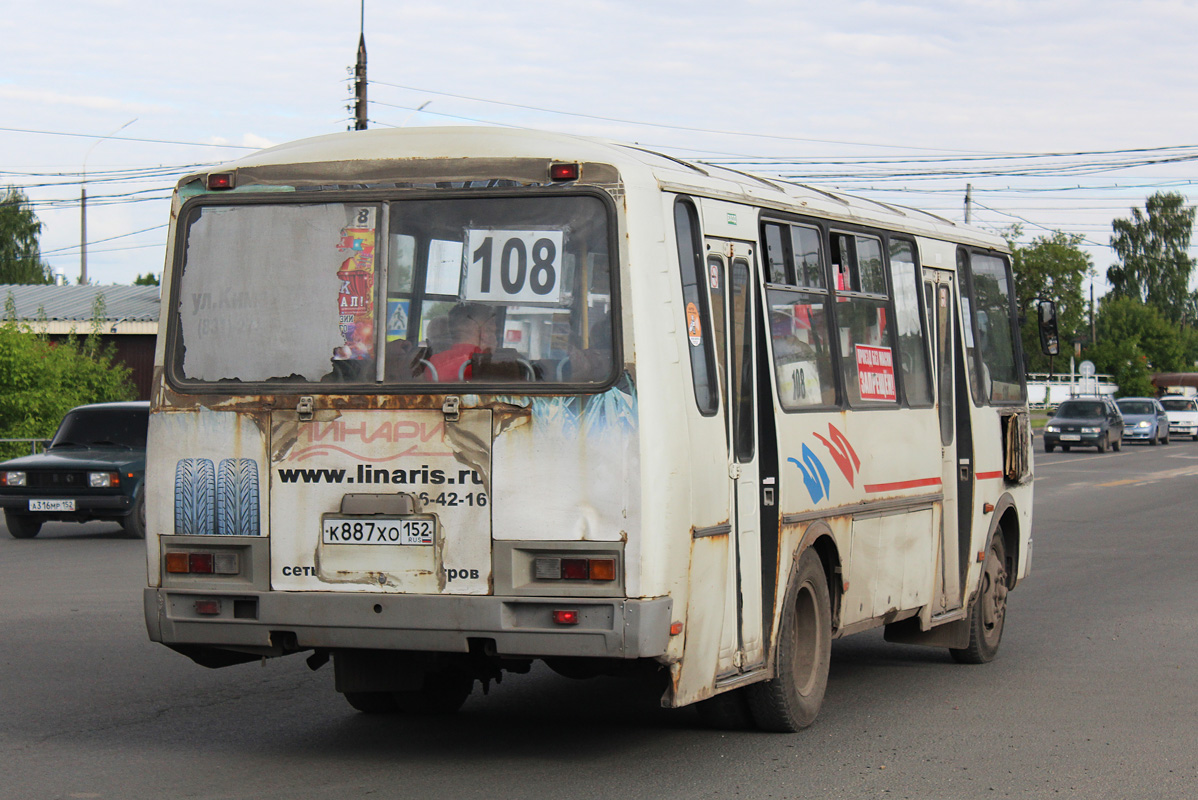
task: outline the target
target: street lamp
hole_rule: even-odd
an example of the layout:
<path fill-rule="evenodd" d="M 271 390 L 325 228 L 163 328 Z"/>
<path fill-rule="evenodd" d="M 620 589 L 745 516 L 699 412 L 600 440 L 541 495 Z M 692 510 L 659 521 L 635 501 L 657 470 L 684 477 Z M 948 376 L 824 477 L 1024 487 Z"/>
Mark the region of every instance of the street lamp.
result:
<path fill-rule="evenodd" d="M 81 244 L 80 267 L 80 283 L 85 285 L 87 281 L 87 248 L 86 203 L 86 163 L 92 152 L 98 144 L 116 134 L 138 120 L 134 118 L 125 123 L 106 135 L 97 139 L 86 152 L 83 162 L 81 184 Z"/>

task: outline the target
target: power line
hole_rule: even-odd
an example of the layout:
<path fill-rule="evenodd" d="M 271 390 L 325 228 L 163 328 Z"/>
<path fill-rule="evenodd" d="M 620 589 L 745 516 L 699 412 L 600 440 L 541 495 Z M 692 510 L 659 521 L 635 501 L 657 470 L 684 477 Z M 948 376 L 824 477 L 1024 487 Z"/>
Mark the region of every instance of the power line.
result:
<path fill-rule="evenodd" d="M 892 144 L 870 143 L 733 131 L 638 121 L 577 112 L 569 112 L 528 105 L 488 99 L 374 80 L 371 84 L 386 86 L 426 94 L 430 94 L 527 110 L 594 120 L 662 129 L 763 139 L 893 149 L 923 150 L 943 152 L 974 152 L 966 150 L 952 150 L 947 148 L 913 147 Z M 454 116 L 435 112 L 425 112 L 441 116 Z M 387 104 L 371 101 L 372 103 Z"/>
<path fill-rule="evenodd" d="M 162 224 L 139 230 L 92 241 L 86 242 L 89 247 L 93 244 L 99 244 L 133 236 L 151 231 L 165 229 L 167 224 Z M 41 255 L 45 256 L 50 255 L 61 254 L 79 250 L 81 246 L 78 244 L 47 251 L 42 251 Z"/>
<path fill-rule="evenodd" d="M 212 147 L 245 150 L 259 150 L 261 147 L 226 144 L 204 143 L 120 136 L 102 136 L 91 134 L 6 127 L 0 126 L 0 131 L 41 135 L 97 139 L 143 143 L 204 147 Z"/>

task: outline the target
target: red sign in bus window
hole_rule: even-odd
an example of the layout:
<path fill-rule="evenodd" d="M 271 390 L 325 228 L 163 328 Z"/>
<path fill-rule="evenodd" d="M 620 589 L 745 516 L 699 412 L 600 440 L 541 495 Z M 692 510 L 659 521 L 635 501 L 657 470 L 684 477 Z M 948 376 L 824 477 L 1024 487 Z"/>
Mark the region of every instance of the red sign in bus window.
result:
<path fill-rule="evenodd" d="M 855 349 L 857 365 L 860 396 L 862 400 L 895 401 L 896 397 L 892 352 L 890 348 L 857 345 Z"/>

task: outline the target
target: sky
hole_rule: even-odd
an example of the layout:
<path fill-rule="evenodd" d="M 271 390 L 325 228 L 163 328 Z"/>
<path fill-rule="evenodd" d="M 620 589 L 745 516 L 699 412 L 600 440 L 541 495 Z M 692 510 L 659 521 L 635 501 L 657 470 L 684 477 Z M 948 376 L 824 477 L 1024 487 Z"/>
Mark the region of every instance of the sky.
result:
<path fill-rule="evenodd" d="M 1126 217 L 1156 191 L 1182 192 L 1193 205 L 1198 177 L 1198 3 L 1185 0 L 956 0 L 952 2 L 748 0 L 736 3 L 600 0 L 462 0 L 450 3 L 365 0 L 370 127 L 486 124 L 541 129 L 638 143 L 683 158 L 718 163 L 922 209 L 964 222 L 966 186 L 971 186 L 970 222 L 997 233 L 1021 224 L 1023 244 L 1057 230 L 1082 236 L 1095 268 L 1095 292 L 1105 293 L 1112 219 Z M 45 0 L 6 4 L 0 30 L 0 187 L 20 187 L 43 225 L 41 251 L 56 272 L 73 283 L 80 275 L 80 193 L 87 186 L 87 275 L 92 284 L 131 283 L 139 274 L 163 272 L 170 190 L 182 174 L 275 144 L 348 129 L 352 115 L 351 75 L 362 17 L 360 0 L 208 0 L 198 3 L 128 0 Z"/>

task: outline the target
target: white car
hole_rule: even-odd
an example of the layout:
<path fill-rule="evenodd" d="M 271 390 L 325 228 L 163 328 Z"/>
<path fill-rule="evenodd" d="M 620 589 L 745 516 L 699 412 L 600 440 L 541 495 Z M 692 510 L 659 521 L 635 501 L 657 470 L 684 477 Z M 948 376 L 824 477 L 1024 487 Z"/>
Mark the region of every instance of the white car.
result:
<path fill-rule="evenodd" d="M 1198 402 L 1194 398 L 1182 397 L 1163 397 L 1160 401 L 1166 412 L 1169 422 L 1169 436 L 1188 436 L 1198 441 Z"/>

